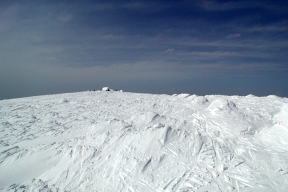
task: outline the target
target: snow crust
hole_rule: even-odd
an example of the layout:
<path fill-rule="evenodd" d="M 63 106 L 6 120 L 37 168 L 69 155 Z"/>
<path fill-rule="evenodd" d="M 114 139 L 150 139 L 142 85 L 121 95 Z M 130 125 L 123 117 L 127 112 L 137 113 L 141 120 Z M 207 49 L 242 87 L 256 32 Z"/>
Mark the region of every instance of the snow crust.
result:
<path fill-rule="evenodd" d="M 192 191 L 203 192 L 207 191 L 212 192 L 241 191 L 266 192 L 271 191 L 286 192 L 288 188 L 288 99 L 275 96 L 257 97 L 252 95 L 244 96 L 229 96 L 213 95 L 201 96 L 186 94 L 163 95 L 141 94 L 123 92 L 90 91 L 84 92 L 33 97 L 0 101 L 0 191 L 11 191 L 22 192 L 26 191 L 61 192 L 77 191 L 106 192 L 188 192 Z"/>

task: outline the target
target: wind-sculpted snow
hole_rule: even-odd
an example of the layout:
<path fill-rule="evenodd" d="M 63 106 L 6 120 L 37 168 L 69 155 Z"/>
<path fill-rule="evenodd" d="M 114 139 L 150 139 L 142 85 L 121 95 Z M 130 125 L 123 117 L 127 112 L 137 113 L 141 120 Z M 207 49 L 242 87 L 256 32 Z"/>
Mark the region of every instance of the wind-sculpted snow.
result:
<path fill-rule="evenodd" d="M 222 96 L 218 95 L 200 96 L 186 94 L 174 95 L 158 95 L 129 93 L 114 91 L 95 91 L 78 93 L 33 97 L 0 101 L 0 191 L 19 192 L 29 191 L 58 192 L 80 191 L 99 192 L 201 192 L 226 192 L 230 191 L 241 192 L 251 191 L 256 192 L 286 192 L 288 188 L 288 99 L 274 96 L 263 97 L 247 96 Z"/>

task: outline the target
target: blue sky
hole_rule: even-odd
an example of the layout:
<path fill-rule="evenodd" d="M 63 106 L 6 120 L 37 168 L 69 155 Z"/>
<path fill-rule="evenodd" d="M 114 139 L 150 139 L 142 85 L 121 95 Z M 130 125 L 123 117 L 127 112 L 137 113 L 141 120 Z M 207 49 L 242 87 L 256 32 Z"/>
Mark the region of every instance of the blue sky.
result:
<path fill-rule="evenodd" d="M 122 1 L 94 0 L 0 0 L 0 98 L 9 98 L 54 93 L 98 89 L 104 86 L 138 92 L 165 93 L 177 93 L 186 92 L 200 95 L 207 94 L 215 94 L 242 95 L 253 94 L 259 96 L 273 94 L 288 97 L 288 32 L 288 1 L 265 0 L 257 1 L 250 0 L 226 1 L 198 0 L 199 1 L 175 0 L 126 0 Z"/>

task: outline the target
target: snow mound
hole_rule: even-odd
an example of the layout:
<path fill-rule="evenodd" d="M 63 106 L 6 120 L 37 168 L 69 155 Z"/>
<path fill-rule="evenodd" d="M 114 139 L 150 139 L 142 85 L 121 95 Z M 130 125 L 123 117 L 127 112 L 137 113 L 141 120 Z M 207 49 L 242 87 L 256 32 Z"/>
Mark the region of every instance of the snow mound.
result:
<path fill-rule="evenodd" d="M 186 98 L 190 96 L 191 95 L 186 93 L 182 93 L 178 95 L 177 96 L 181 98 Z"/>
<path fill-rule="evenodd" d="M 288 127 L 288 104 L 286 104 L 282 106 L 279 113 L 276 114 L 273 119 L 274 121 L 274 123 L 281 125 L 284 127 Z"/>
<path fill-rule="evenodd" d="M 218 114 L 216 113 L 227 112 L 236 111 L 237 109 L 236 104 L 233 102 L 223 98 L 220 98 L 215 100 L 209 105 L 208 110 L 210 111 L 216 115 Z"/>
<path fill-rule="evenodd" d="M 273 120 L 273 126 L 271 126 L 268 130 L 268 128 L 259 133 L 259 139 L 261 140 L 262 144 L 275 150 L 280 150 L 278 151 L 286 152 L 288 148 L 288 104 L 284 104 L 286 105 L 283 105 L 278 113 L 274 115 Z"/>
<path fill-rule="evenodd" d="M 11 191 L 22 192 L 26 191 L 73 192 L 91 191 L 104 192 L 142 192 L 146 191 L 185 192 L 195 191 L 200 192 L 236 192 L 241 191 L 266 192 L 271 191 L 286 192 L 288 187 L 288 99 L 275 96 L 261 97 L 250 95 L 244 97 L 215 95 L 199 96 L 186 94 L 174 95 L 163 95 L 139 94 L 116 91 L 109 92 L 102 91 L 87 92 L 33 97 L 0 101 L 0 191 Z"/>
<path fill-rule="evenodd" d="M 108 87 L 104 87 L 103 86 L 102 91 L 110 91 L 112 90 Z"/>

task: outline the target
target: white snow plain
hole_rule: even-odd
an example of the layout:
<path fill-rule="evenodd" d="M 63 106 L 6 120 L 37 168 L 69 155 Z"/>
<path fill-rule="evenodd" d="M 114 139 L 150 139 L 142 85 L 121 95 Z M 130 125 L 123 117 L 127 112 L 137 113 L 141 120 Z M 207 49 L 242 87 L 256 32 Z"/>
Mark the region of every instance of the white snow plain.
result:
<path fill-rule="evenodd" d="M 249 191 L 258 192 L 288 192 L 288 99 L 275 96 L 257 97 L 252 95 L 244 96 L 229 96 L 215 95 L 199 96 L 186 94 L 168 95 L 141 94 L 113 91 L 89 91 L 86 92 L 52 95 L 5 100 L 0 101 L 0 191 L 22 192 L 26 191 L 59 192 L 161 192 L 219 192 L 238 191 L 245 192 Z"/>

